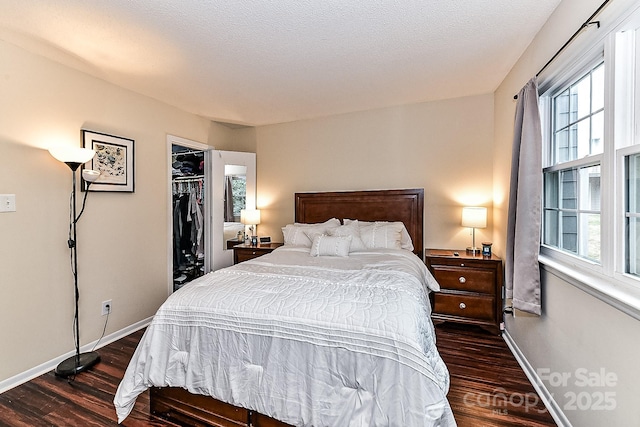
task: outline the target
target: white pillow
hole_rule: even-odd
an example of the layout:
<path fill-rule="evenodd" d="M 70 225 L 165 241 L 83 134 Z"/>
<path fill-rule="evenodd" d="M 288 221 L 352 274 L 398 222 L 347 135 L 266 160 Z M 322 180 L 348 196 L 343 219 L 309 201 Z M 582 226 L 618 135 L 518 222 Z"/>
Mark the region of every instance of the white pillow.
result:
<path fill-rule="evenodd" d="M 314 236 L 310 252 L 311 256 L 329 256 L 348 257 L 350 245 L 352 240 L 351 236 L 342 237 L 340 236 L 330 236 L 322 234 Z"/>
<path fill-rule="evenodd" d="M 401 228 L 398 224 L 392 223 L 380 224 L 374 223 L 372 224 L 360 227 L 360 234 L 364 243 L 367 248 L 384 248 L 401 249 Z"/>
<path fill-rule="evenodd" d="M 362 235 L 362 228 L 368 226 L 375 224 L 387 225 L 396 224 L 392 227 L 401 226 L 400 243 L 400 248 L 408 250 L 413 252 L 414 248 L 411 238 L 404 224 L 400 221 L 394 222 L 379 221 L 373 222 L 368 222 L 348 219 L 344 219 L 344 224 L 347 225 L 353 222 L 357 222 L 360 227 L 360 233 L 364 241 L 364 237 Z M 379 247 L 384 247 L 382 246 L 376 246 Z"/>
<path fill-rule="evenodd" d="M 339 226 L 328 231 L 328 234 L 332 236 L 347 237 L 351 236 L 350 252 L 366 250 L 366 247 L 360 235 L 360 231 L 358 222 L 359 221 L 355 220 L 346 225 Z"/>
<path fill-rule="evenodd" d="M 327 231 L 340 225 L 340 220 L 333 218 L 322 223 L 310 224 L 305 224 L 299 223 L 289 224 L 282 228 L 285 245 L 299 245 L 307 247 L 310 247 L 312 242 L 307 235 L 307 233 L 316 233 L 323 234 L 327 232 Z"/>

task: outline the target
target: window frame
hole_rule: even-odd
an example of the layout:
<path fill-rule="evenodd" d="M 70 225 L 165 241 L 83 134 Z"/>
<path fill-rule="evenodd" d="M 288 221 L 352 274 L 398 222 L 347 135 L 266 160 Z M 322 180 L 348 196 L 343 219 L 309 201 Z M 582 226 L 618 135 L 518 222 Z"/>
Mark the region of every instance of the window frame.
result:
<path fill-rule="evenodd" d="M 603 46 L 601 46 L 564 73 L 556 73 L 552 84 L 548 84 L 543 94 L 540 95 L 540 105 L 543 140 L 543 164 L 542 173 L 559 172 L 599 165 L 601 170 L 601 188 L 604 188 L 603 180 L 605 173 L 604 161 L 608 142 L 612 140 L 607 124 L 608 111 L 612 100 L 608 91 L 610 82 L 608 78 L 609 71 L 607 56 Z M 604 65 L 605 80 L 604 111 L 605 116 L 604 137 L 605 142 L 602 153 L 594 154 L 560 163 L 553 164 L 555 157 L 553 137 L 554 131 L 554 116 L 553 101 L 554 97 L 565 91 L 573 84 L 583 78 L 601 64 Z M 581 265 L 582 267 L 599 273 L 603 272 L 604 239 L 600 238 L 600 249 L 601 257 L 599 263 L 581 255 L 572 253 L 561 248 L 548 245 L 541 241 L 541 253 L 564 263 Z M 604 211 L 608 211 L 601 197 L 600 218 L 601 225 L 600 230 L 601 236 L 604 235 L 603 228 L 606 216 Z M 544 239 L 545 189 L 543 180 L 541 213 L 542 211 L 542 228 L 541 239 Z M 577 211 L 581 210 L 578 206 Z"/>
<path fill-rule="evenodd" d="M 640 174 L 634 174 L 633 179 L 636 183 L 634 187 L 636 191 L 633 194 L 630 190 L 632 179 L 630 170 L 638 171 L 640 164 L 640 152 L 633 152 L 621 156 L 624 179 L 624 208 L 622 212 L 624 212 L 625 245 L 624 260 L 624 273 L 628 274 L 632 277 L 640 277 L 640 267 L 638 267 L 638 244 L 631 246 L 630 242 L 633 236 L 638 236 L 638 224 L 637 222 L 640 218 L 640 210 L 637 208 L 639 203 L 638 191 L 640 190 L 637 184 L 640 179 Z M 634 202 L 630 200 L 632 193 L 635 198 Z M 635 158 L 633 169 L 631 166 L 631 162 Z M 633 217 L 637 221 L 631 221 Z M 631 206 L 635 207 L 632 210 Z M 635 271 L 634 274 L 631 270 Z"/>
<path fill-rule="evenodd" d="M 538 77 L 543 141 L 543 172 L 566 169 L 583 165 L 573 161 L 551 166 L 550 161 L 552 113 L 552 94 L 560 93 L 561 88 L 578 79 L 600 60 L 604 60 L 605 72 L 605 99 L 604 152 L 600 154 L 601 180 L 601 261 L 597 263 L 562 250 L 543 244 L 544 233 L 542 233 L 539 260 L 544 269 L 564 279 L 568 282 L 640 321 L 640 277 L 626 273 L 626 259 L 625 160 L 626 156 L 640 153 L 640 5 L 623 1 L 608 6 L 599 18 L 603 24 L 599 31 L 587 32 Z M 545 212 L 542 204 L 541 215 Z"/>

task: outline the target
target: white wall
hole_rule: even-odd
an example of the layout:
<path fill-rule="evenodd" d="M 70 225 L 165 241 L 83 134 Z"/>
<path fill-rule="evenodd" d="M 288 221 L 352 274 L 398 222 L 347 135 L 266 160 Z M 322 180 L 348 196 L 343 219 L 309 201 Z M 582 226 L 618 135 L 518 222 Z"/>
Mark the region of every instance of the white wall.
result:
<path fill-rule="evenodd" d="M 507 317 L 507 330 L 534 370 L 570 375 L 565 383 L 545 380 L 544 383 L 571 424 L 582 427 L 617 426 L 639 425 L 640 407 L 636 400 L 640 393 L 640 373 L 636 358 L 640 351 L 640 324 L 635 319 L 588 295 L 571 284 L 545 270 L 542 275 L 543 313 L 541 317 Z M 559 6 L 495 93 L 494 206 L 494 239 L 497 253 L 503 254 L 505 243 L 512 139 L 515 104 L 513 97 L 539 70 L 601 4 L 601 0 L 563 0 Z M 613 392 L 617 408 L 612 411 L 571 409 L 571 396 L 581 396 L 584 402 L 588 399 L 596 400 L 603 392 Z M 580 387 L 575 374 L 577 369 L 586 369 L 590 374 L 599 375 L 602 369 L 617 376 L 615 387 Z"/>
<path fill-rule="evenodd" d="M 210 122 L 204 119 L 106 83 L 0 41 L 0 193 L 16 194 L 17 213 L 0 213 L 0 290 L 0 340 L 3 349 L 0 353 L 0 382 L 73 350 L 73 284 L 67 242 L 71 172 L 67 166 L 55 160 L 46 150 L 51 144 L 79 145 L 81 128 L 135 139 L 135 193 L 90 193 L 85 212 L 78 224 L 78 244 L 81 345 L 96 340 L 100 336 L 105 318 L 99 314 L 102 300 L 112 299 L 114 305 L 106 334 L 126 327 L 152 315 L 167 296 L 168 213 L 166 209 L 168 174 L 166 134 L 207 142 Z"/>
<path fill-rule="evenodd" d="M 282 241 L 281 227 L 294 220 L 294 192 L 419 188 L 425 188 L 425 247 L 452 248 L 463 248 L 471 244 L 470 230 L 460 227 L 461 207 L 466 204 L 479 204 L 491 208 L 492 185 L 493 95 L 483 95 L 388 108 L 275 125 L 257 127 L 258 205 L 263 219 L 259 229 L 261 235 L 270 235 L 273 241 Z M 481 241 L 491 237 L 491 219 L 488 228 L 477 231 L 477 240 Z"/>

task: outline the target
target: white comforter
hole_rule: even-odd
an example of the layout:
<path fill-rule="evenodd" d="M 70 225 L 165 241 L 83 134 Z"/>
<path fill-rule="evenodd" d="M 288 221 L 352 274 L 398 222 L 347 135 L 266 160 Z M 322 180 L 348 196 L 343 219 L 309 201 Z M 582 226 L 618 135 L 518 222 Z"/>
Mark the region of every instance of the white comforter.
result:
<path fill-rule="evenodd" d="M 419 258 L 405 250 L 378 250 L 352 254 L 348 257 L 310 257 L 309 249 L 284 246 L 268 255 L 205 275 L 172 294 L 158 311 L 134 354 L 114 399 L 119 423 L 130 413 L 138 395 L 151 386 L 182 387 L 193 393 L 208 395 L 231 404 L 247 408 L 298 426 L 448 426 L 456 424 L 446 397 L 449 385 L 448 372 L 436 349 L 427 289 L 438 290 L 438 285 Z"/>

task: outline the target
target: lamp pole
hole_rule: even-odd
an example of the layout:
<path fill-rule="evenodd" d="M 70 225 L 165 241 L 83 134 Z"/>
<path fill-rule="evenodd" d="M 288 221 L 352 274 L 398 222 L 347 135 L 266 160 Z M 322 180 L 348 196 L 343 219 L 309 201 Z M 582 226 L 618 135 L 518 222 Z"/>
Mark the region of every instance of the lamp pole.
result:
<path fill-rule="evenodd" d="M 73 238 L 68 241 L 69 246 L 72 253 L 73 263 L 74 288 L 75 296 L 75 312 L 74 316 L 75 330 L 75 346 L 76 350 L 75 361 L 75 367 L 80 366 L 79 339 L 79 314 L 78 316 L 79 304 L 78 273 L 77 266 L 77 248 L 76 246 L 77 236 L 76 201 L 76 173 L 77 167 L 72 169 L 72 234 Z"/>

